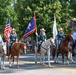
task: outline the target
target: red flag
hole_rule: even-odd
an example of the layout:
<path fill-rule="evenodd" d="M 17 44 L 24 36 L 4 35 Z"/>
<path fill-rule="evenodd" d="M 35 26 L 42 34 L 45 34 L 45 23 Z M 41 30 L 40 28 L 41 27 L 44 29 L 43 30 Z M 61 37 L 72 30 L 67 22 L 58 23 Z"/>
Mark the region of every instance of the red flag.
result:
<path fill-rule="evenodd" d="M 9 44 L 10 41 L 10 37 L 9 39 L 10 35 L 10 34 L 12 30 L 12 29 L 10 25 L 10 18 L 8 18 L 8 22 L 7 20 L 6 26 L 4 30 L 4 37 L 7 43 L 8 42 Z"/>

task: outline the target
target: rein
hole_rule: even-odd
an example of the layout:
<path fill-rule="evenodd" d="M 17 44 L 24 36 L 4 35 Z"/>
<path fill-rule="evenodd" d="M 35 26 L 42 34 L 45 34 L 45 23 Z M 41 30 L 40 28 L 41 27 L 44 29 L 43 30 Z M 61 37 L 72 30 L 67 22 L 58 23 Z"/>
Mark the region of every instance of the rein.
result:
<path fill-rule="evenodd" d="M 47 50 L 47 48 L 44 47 L 41 45 L 42 48 L 44 49 Z M 46 47 L 48 47 L 48 45 L 46 45 L 46 43 L 44 42 L 46 46 Z M 52 43 L 53 46 L 53 44 L 52 41 L 50 40 L 51 43 Z M 49 49 L 49 48 L 48 49 Z"/>
<path fill-rule="evenodd" d="M 48 49 L 46 47 L 45 49 L 42 45 L 41 47 L 46 50 Z"/>

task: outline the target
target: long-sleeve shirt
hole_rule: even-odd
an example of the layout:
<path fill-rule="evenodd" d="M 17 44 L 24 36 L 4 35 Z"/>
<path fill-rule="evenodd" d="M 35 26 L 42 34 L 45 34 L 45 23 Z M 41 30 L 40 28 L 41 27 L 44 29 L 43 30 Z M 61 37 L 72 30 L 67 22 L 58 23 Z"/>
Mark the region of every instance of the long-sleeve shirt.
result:
<path fill-rule="evenodd" d="M 44 41 L 46 41 L 47 37 L 46 38 L 46 34 L 39 34 L 38 36 L 39 40 L 39 44 L 40 44 Z"/>

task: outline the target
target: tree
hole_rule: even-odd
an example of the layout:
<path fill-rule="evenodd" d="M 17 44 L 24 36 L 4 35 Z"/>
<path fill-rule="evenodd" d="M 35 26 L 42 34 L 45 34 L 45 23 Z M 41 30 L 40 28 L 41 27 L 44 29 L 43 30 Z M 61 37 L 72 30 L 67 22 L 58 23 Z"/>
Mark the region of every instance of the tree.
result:
<path fill-rule="evenodd" d="M 1 17 L 0 24 L 1 28 L 0 29 L 2 35 L 5 27 L 5 26 L 8 16 L 10 16 L 11 20 L 11 26 L 15 28 L 17 31 L 19 37 L 21 38 L 23 35 L 26 29 L 26 28 L 31 20 L 34 14 L 35 11 L 36 15 L 36 19 L 38 32 L 39 33 L 40 28 L 45 28 L 46 30 L 47 36 L 48 38 L 52 36 L 52 32 L 54 20 L 54 13 L 56 14 L 57 26 L 58 30 L 61 26 L 64 30 L 65 34 L 67 34 L 69 32 L 68 27 L 67 20 L 70 20 L 74 18 L 75 16 L 76 18 L 75 12 L 76 12 L 75 8 L 76 10 L 75 3 L 76 5 L 76 0 L 27 0 L 29 1 L 25 0 L 9 0 L 11 1 L 5 0 L 1 0 L 0 3 L 0 19 Z M 33 33 L 31 36 L 34 35 Z M 13 10 L 12 8 L 13 6 Z"/>
<path fill-rule="evenodd" d="M 17 24 L 18 26 L 17 15 L 13 9 L 12 11 L 11 3 L 12 5 L 12 0 L 8 1 L 9 0 L 1 0 L 0 3 L 0 19 L 1 17 L 0 23 L 0 27 L 1 25 L 0 30 L 0 34 L 3 36 L 4 29 L 6 24 L 6 22 L 9 16 L 10 16 L 11 22 L 11 27 L 17 28 L 18 27 Z"/>

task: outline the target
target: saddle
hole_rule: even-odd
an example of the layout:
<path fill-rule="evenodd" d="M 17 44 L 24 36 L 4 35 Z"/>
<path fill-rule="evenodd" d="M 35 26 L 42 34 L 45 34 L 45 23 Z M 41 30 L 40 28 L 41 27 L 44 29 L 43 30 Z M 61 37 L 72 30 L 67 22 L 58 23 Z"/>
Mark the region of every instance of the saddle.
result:
<path fill-rule="evenodd" d="M 15 42 L 12 43 L 12 44 L 8 46 L 8 51 L 7 55 L 10 55 L 11 53 L 11 49 L 13 45 Z"/>

